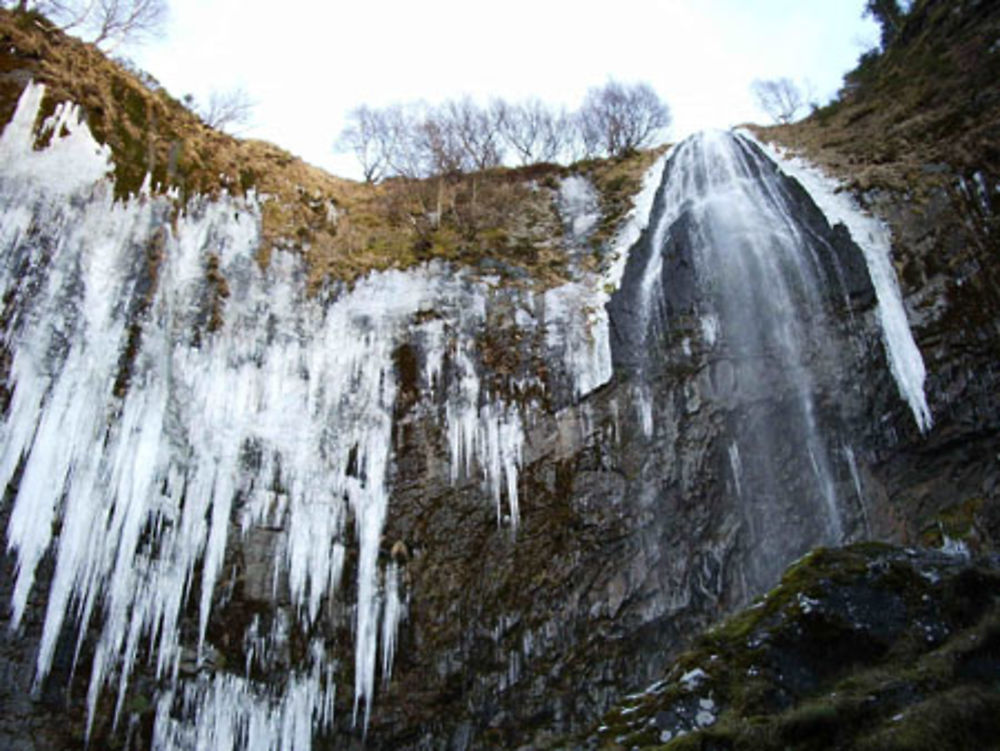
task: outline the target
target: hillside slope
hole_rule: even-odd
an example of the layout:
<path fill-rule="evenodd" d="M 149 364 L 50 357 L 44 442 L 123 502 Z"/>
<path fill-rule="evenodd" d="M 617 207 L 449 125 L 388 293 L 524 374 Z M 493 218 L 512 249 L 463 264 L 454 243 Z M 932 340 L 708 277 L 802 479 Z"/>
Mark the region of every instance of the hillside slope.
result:
<path fill-rule="evenodd" d="M 438 258 L 474 268 L 485 258 L 493 259 L 487 271 L 546 285 L 567 280 L 568 270 L 558 244 L 562 229 L 556 208 L 558 180 L 570 174 L 582 174 L 594 183 L 601 200 L 602 218 L 595 242 L 606 241 L 631 207 L 630 198 L 638 191 L 642 173 L 659 154 L 645 151 L 622 159 L 586 161 L 568 169 L 555 165 L 536 165 L 523 169 L 499 169 L 473 176 L 454 175 L 428 181 L 390 180 L 374 187 L 334 177 L 267 142 L 237 139 L 208 127 L 146 73 L 126 69 L 91 46 L 61 32 L 40 15 L 0 12 L 0 124 L 9 121 L 24 85 L 31 79 L 48 86 L 39 120 L 51 114 L 59 102 L 75 102 L 97 140 L 111 147 L 117 197 L 135 194 L 148 178 L 155 192 L 178 191 L 178 208 L 194 195 L 243 194 L 253 190 L 262 201 L 263 242 L 259 260 L 264 265 L 274 247 L 301 253 L 307 262 L 312 290 L 331 282 L 352 282 L 372 269 L 405 268 Z M 445 207 L 439 220 L 428 219 L 432 208 Z"/>

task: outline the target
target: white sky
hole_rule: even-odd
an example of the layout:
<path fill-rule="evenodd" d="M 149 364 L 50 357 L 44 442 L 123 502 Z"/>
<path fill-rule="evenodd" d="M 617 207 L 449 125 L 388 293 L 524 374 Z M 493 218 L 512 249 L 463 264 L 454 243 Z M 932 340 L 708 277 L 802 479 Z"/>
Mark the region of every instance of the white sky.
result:
<path fill-rule="evenodd" d="M 350 109 L 361 104 L 377 106 L 420 99 L 433 103 L 467 94 L 483 102 L 496 95 L 511 100 L 532 96 L 572 109 L 578 106 L 588 88 L 612 79 L 649 82 L 670 105 L 674 119 L 671 141 L 699 129 L 768 119 L 753 104 L 748 88 L 752 79 L 784 76 L 811 83 L 818 99 L 825 100 L 839 88 L 842 76 L 879 37 L 874 22 L 860 18 L 865 0 L 510 0 L 488 4 L 474 0 L 270 0 L 170 0 L 171 15 L 166 37 L 133 52 L 134 59 L 178 98 L 188 93 L 205 102 L 211 91 L 243 87 L 256 103 L 254 124 L 242 134 L 267 139 L 340 176 L 359 177 L 353 156 L 334 153 L 333 144 Z"/>

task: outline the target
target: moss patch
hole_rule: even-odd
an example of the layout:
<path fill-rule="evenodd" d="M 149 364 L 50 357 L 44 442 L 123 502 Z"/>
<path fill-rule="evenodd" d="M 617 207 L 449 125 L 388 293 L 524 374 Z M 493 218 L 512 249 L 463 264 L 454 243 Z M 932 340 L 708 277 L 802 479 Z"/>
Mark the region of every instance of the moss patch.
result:
<path fill-rule="evenodd" d="M 583 741 L 596 748 L 733 749 L 926 749 L 993 748 L 1000 726 L 1000 575 L 995 559 L 970 562 L 934 551 L 909 551 L 867 543 L 840 550 L 817 550 L 789 569 L 780 585 L 747 609 L 700 636 L 661 681 L 617 704 Z"/>

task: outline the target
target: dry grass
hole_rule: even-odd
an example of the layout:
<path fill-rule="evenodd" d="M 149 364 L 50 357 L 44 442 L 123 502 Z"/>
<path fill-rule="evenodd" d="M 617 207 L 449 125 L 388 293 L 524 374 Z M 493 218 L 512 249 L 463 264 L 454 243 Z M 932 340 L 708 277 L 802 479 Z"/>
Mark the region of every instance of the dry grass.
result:
<path fill-rule="evenodd" d="M 555 205 L 557 179 L 570 170 L 552 164 L 422 181 L 390 180 L 375 186 L 337 178 L 268 143 L 235 138 L 212 129 L 159 86 L 109 60 L 93 46 L 61 33 L 40 15 L 19 15 L 0 10 L 0 124 L 10 120 L 23 86 L 32 78 L 48 86 L 40 117 L 48 116 L 59 102 L 72 101 L 79 104 L 95 137 L 112 148 L 118 197 L 135 193 L 149 173 L 156 191 L 178 188 L 180 207 L 193 195 L 242 194 L 253 189 L 263 199 L 261 263 L 266 265 L 275 247 L 302 253 L 308 264 L 310 289 L 315 290 L 331 279 L 349 282 L 373 269 L 400 268 L 438 258 L 542 286 L 556 284 L 567 277 L 566 255 L 560 244 L 561 224 Z M 606 240 L 627 211 L 653 153 L 643 152 L 624 159 L 586 162 L 573 169 L 591 176 L 601 193 L 605 215 L 597 240 Z"/>
<path fill-rule="evenodd" d="M 968 172 L 981 169 L 1000 174 L 1000 50 L 995 48 L 1000 35 L 1000 17 L 993 3 L 966 4 L 962 12 L 957 14 L 953 0 L 923 0 L 917 2 L 893 45 L 882 55 L 871 57 L 847 76 L 847 85 L 839 100 L 821 109 L 799 124 L 756 129 L 761 137 L 800 150 L 857 189 L 884 188 L 912 193 L 917 197 L 941 183 L 943 171 Z"/>

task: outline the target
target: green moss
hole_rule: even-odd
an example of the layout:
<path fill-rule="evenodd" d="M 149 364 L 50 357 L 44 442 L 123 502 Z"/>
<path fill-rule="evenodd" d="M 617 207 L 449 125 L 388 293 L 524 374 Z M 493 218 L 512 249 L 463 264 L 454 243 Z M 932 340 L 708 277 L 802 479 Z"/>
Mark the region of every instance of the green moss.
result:
<path fill-rule="evenodd" d="M 984 498 L 977 497 L 969 499 L 962 503 L 946 508 L 931 519 L 921 530 L 921 542 L 927 546 L 939 547 L 943 545 L 945 536 L 953 540 L 967 540 L 975 530 L 976 517 L 984 505 Z"/>
<path fill-rule="evenodd" d="M 995 748 L 997 739 L 1000 735 L 1000 693 L 979 688 L 963 686 L 942 693 L 918 704 L 882 723 L 875 731 L 860 739 L 856 747 L 861 751 L 942 751 Z"/>
<path fill-rule="evenodd" d="M 681 736 L 670 741 L 667 744 L 657 747 L 663 751 L 702 751 L 704 737 L 701 732 L 693 732 Z"/>
<path fill-rule="evenodd" d="M 128 714 L 143 715 L 155 710 L 155 707 L 148 696 L 138 693 L 133 693 L 126 702 L 125 709 Z"/>
<path fill-rule="evenodd" d="M 779 717 L 777 733 L 783 741 L 791 743 L 801 743 L 808 740 L 811 744 L 830 744 L 842 723 L 837 706 L 824 698 L 803 704 Z"/>
<path fill-rule="evenodd" d="M 844 549 L 817 549 L 789 568 L 779 585 L 753 605 L 697 639 L 691 649 L 679 656 L 665 683 L 654 692 L 626 701 L 604 716 L 602 740 L 622 739 L 616 748 L 695 748 L 771 751 L 841 748 L 988 748 L 1000 722 L 1000 676 L 995 667 L 1000 657 L 1000 608 L 993 599 L 1000 595 L 1000 574 L 989 568 L 963 567 L 932 556 L 915 565 L 914 555 L 880 543 L 863 543 Z M 660 711 L 685 713 L 697 697 L 711 697 L 718 709 L 716 723 L 661 745 L 649 721 Z M 882 602 L 895 602 L 894 613 L 880 626 L 865 625 Z M 696 667 L 707 673 L 694 689 L 681 683 L 679 678 Z M 807 681 L 787 682 L 788 671 L 811 674 Z M 817 602 L 804 607 L 800 594 Z"/>

